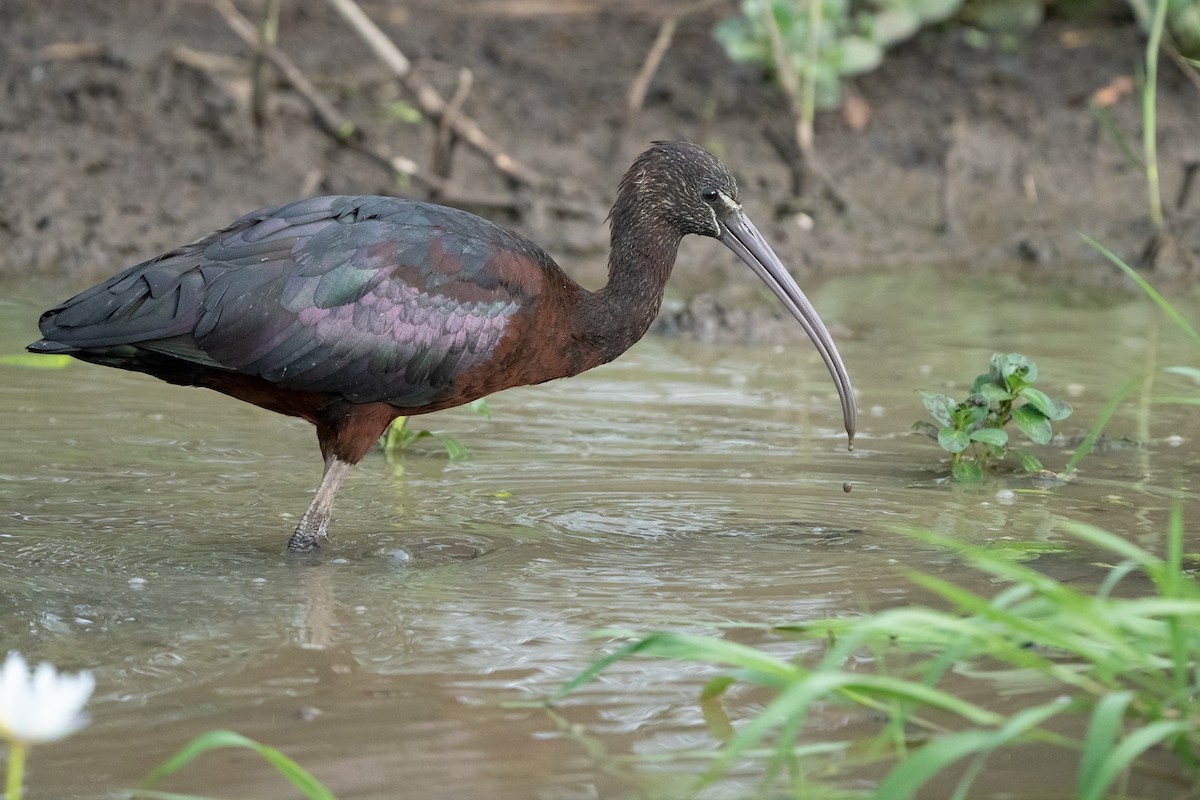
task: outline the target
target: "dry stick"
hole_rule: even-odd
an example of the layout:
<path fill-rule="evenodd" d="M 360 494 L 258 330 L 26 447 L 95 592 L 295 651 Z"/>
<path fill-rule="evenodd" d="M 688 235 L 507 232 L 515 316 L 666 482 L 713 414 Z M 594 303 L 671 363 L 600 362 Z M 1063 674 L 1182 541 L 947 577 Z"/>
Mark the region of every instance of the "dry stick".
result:
<path fill-rule="evenodd" d="M 966 133 L 967 123 L 960 113 L 955 112 L 946 126 L 944 135 L 945 147 L 943 155 L 940 200 L 940 208 L 941 218 L 938 225 L 939 232 L 946 235 L 958 235 L 961 231 L 957 210 L 957 174 L 959 170 L 961 145 Z"/>
<path fill-rule="evenodd" d="M 1184 75 L 1193 85 L 1198 90 L 1200 90 L 1200 71 L 1197 70 L 1188 59 L 1183 56 L 1172 41 L 1164 41 L 1162 47 L 1168 54 L 1176 66 L 1182 71 Z"/>
<path fill-rule="evenodd" d="M 390 173 L 403 175 L 429 192 L 437 192 L 442 202 L 450 205 L 484 207 L 508 210 L 524 210 L 525 202 L 511 193 L 474 193 L 467 195 L 451 193 L 444 181 L 433 175 L 423 174 L 413 160 L 377 149 L 365 142 L 352 121 L 342 116 L 277 46 L 263 47 L 264 54 L 285 80 L 308 104 L 320 129 L 338 143 L 378 164 Z M 233 6 L 231 0 L 209 0 L 210 4 L 218 11 L 236 35 L 252 47 L 259 47 L 259 42 L 254 25 Z M 596 211 L 592 205 L 559 199 L 549 202 L 553 209 L 569 216 L 588 217 Z"/>
<path fill-rule="evenodd" d="M 439 124 L 447 113 L 448 105 L 435 88 L 423 81 L 413 73 L 410 61 L 353 0 L 327 0 L 364 40 L 375 53 L 392 71 L 413 96 L 423 114 Z M 542 179 L 503 151 L 482 129 L 477 122 L 465 115 L 455 113 L 449 125 L 457 135 L 488 158 L 499 171 L 518 184 L 535 186 L 543 183 Z"/>
<path fill-rule="evenodd" d="M 469 68 L 460 69 L 458 85 L 439 124 L 433 150 L 433 173 L 448 181 L 450 177 L 453 151 L 458 139 L 452 125 L 468 95 L 473 83 L 473 74 Z"/>
<path fill-rule="evenodd" d="M 839 213 L 845 212 L 850 206 L 849 200 L 818 157 L 813 140 L 811 122 L 800 105 L 801 96 L 797 76 L 792 66 L 773 12 L 768 4 L 763 14 L 769 37 L 777 74 L 783 86 L 789 111 L 794 123 L 795 140 L 803 159 L 802 167 L 813 174 L 821 181 Z"/>
<path fill-rule="evenodd" d="M 223 18 L 235 34 L 250 46 L 257 49 L 278 69 L 285 79 L 302 97 L 308 104 L 319 126 L 329 135 L 343 143 L 352 136 L 354 125 L 342 116 L 320 93 L 291 60 L 275 45 L 261 42 L 255 26 L 239 12 L 230 0 L 210 0 L 210 4 Z"/>
<path fill-rule="evenodd" d="M 1191 192 L 1197 173 L 1200 172 L 1200 161 L 1188 161 L 1184 164 L 1182 181 L 1176 197 L 1175 206 L 1175 211 L 1178 213 L 1184 210 L 1190 198 Z"/>
<path fill-rule="evenodd" d="M 762 130 L 764 137 L 774 150 L 789 171 L 791 181 L 790 192 L 793 197 L 799 197 L 803 195 L 805 180 L 804 158 L 795 140 L 779 133 L 769 126 L 764 126 Z"/>
<path fill-rule="evenodd" d="M 269 92 L 268 82 L 271 76 L 268 59 L 263 50 L 264 46 L 274 46 L 277 40 L 281 0 L 265 0 L 263 7 L 263 14 L 258 26 L 259 46 L 256 50 L 252 68 L 252 117 L 256 128 L 261 135 L 266 123 Z"/>
<path fill-rule="evenodd" d="M 239 12 L 230 0 L 210 0 L 210 4 L 223 18 L 236 35 L 253 48 L 258 48 L 309 106 L 320 129 L 336 141 L 364 155 L 394 173 L 399 173 L 428 188 L 443 188 L 437 178 L 421 175 L 416 164 L 409 159 L 391 155 L 368 146 L 356 132 L 353 122 L 342 116 L 278 47 L 261 42 L 255 26 Z"/>
<path fill-rule="evenodd" d="M 615 158 L 627 132 L 642 108 L 650 85 L 673 41 L 674 36 L 680 22 L 683 18 L 715 4 L 718 0 L 698 0 L 663 20 L 655 39 L 630 87 L 627 95 L 624 116 L 617 128 L 610 147 L 610 158 Z"/>

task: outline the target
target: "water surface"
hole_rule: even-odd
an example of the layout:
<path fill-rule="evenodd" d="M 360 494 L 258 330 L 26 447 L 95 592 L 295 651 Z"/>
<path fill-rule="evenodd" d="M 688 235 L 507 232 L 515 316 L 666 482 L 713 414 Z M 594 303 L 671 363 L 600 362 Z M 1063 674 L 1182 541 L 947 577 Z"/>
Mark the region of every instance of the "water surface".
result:
<path fill-rule="evenodd" d="M 817 287 L 810 296 L 834 331 L 860 396 L 861 422 L 854 452 L 847 452 L 836 393 L 818 356 L 801 334 L 787 347 L 753 348 L 650 339 L 617 362 L 576 378 L 495 395 L 491 420 L 457 409 L 414 421 L 466 443 L 472 458 L 451 463 L 429 438 L 394 463 L 375 451 L 364 460 L 339 493 L 330 548 L 313 558 L 288 557 L 283 546 L 321 476 L 312 428 L 209 392 L 79 363 L 60 370 L 0 366 L 0 633 L 4 647 L 98 676 L 90 726 L 70 740 L 34 751 L 28 776 L 31 797 L 96 798 L 130 785 L 198 732 L 227 727 L 280 748 L 311 770 L 341 798 L 565 798 L 671 796 L 673 767 L 628 758 L 717 745 L 696 694 L 712 670 L 684 664 L 632 660 L 618 665 L 551 712 L 533 706 L 611 646 L 592 633 L 609 625 L 649 630 L 689 623 L 794 621 L 914 602 L 906 570 L 938 572 L 989 590 L 946 554 L 895 532 L 912 525 L 979 542 L 1062 542 L 1061 521 L 1087 520 L 1155 548 L 1173 489 L 1182 488 L 1187 519 L 1200 519 L 1197 415 L 1185 407 L 1149 403 L 1152 396 L 1198 391 L 1161 367 L 1196 363 L 1196 354 L 1140 296 L 1031 285 L 1014 278 L 964 280 L 928 272 L 856 276 Z M 1048 468 L 1059 469 L 1111 394 L 1131 375 L 1151 376 L 1111 420 L 1112 443 L 1085 459 L 1079 479 L 1050 489 L 1013 471 L 994 474 L 981 488 L 949 485 L 935 445 L 907 431 L 923 415 L 919 387 L 961 394 L 994 350 L 1021 351 L 1038 361 L 1041 388 L 1075 405 L 1055 445 L 1034 449 Z M 293 797 L 288 787 L 249 754 L 211 754 L 168 785 L 175 791 L 270 798 Z M 0 353 L 14 353 L 33 338 L 38 311 L 83 287 L 22 284 L 0 293 Z M 1098 577 L 1089 552 L 1072 547 L 1035 562 L 1056 577 L 1086 585 Z M 839 738 L 872 723 L 841 710 L 823 715 L 806 739 Z M 805 646 L 740 631 L 732 635 L 790 657 Z M 745 771 L 714 792 L 753 797 L 755 775 Z M 726 705 L 735 720 L 764 698 L 736 691 Z M 1049 762 L 1037 790 L 1072 780 Z M 1009 767 L 1025 782 L 1027 762 Z"/>

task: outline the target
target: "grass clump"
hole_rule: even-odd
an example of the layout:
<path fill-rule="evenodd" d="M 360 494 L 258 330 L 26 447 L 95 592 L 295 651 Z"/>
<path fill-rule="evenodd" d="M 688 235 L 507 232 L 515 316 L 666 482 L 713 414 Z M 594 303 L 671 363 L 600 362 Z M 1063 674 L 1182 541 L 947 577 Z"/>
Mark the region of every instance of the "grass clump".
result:
<path fill-rule="evenodd" d="M 567 684 L 560 694 L 567 694 L 615 662 L 638 655 L 732 667 L 705 687 L 705 696 L 723 693 L 735 681 L 768 688 L 772 698 L 727 741 L 693 788 L 696 792 L 725 775 L 735 762 L 758 755 L 766 760 L 765 780 L 785 780 L 799 794 L 806 777 L 799 765 L 800 737 L 814 709 L 834 705 L 857 706 L 881 716 L 880 730 L 871 741 L 841 742 L 845 768 L 861 766 L 865 755 L 889 765 L 873 796 L 890 798 L 914 798 L 931 779 L 955 767 L 953 798 L 967 797 L 993 752 L 1030 743 L 1062 749 L 1064 767 L 1074 771 L 1074 798 L 1101 799 L 1151 750 L 1172 755 L 1178 772 L 1171 777 L 1194 792 L 1200 787 L 1200 584 L 1183 568 L 1182 508 L 1178 500 L 1171 511 L 1165 556 L 1160 557 L 1109 532 L 1084 524 L 1067 525 L 1067 531 L 1114 563 L 1095 592 L 1084 593 L 988 549 L 928 533 L 912 532 L 919 539 L 951 550 L 1004 587 L 990 598 L 939 577 L 915 572 L 912 580 L 947 603 L 947 611 L 909 606 L 853 618 L 836 618 L 772 628 L 778 633 L 826 644 L 811 666 L 718 637 L 672 632 L 624 635 L 630 640 Z M 1029 696 L 1027 704 L 1002 713 L 965 700 L 962 696 L 995 696 L 996 680 L 1038 685 L 1040 692 L 1007 699 L 1010 706 Z M 863 650 L 873 653 L 875 672 L 862 672 Z M 1132 593 L 1150 596 L 1123 597 L 1118 594 L 1136 582 Z"/>

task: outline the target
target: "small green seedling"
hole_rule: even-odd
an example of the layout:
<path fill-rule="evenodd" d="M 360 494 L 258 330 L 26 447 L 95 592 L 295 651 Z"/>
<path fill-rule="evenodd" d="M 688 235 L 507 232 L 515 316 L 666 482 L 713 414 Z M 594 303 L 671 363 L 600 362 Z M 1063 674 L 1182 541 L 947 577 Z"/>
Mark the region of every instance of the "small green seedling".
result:
<path fill-rule="evenodd" d="M 469 457 L 469 452 L 463 444 L 451 436 L 426 430 L 412 430 L 408 425 L 409 416 L 395 419 L 384 434 L 383 443 L 385 454 L 389 457 L 409 448 L 418 440 L 429 437 L 435 438 L 443 445 L 450 460 L 459 461 Z M 466 407 L 489 420 L 493 414 L 485 399 L 481 398 L 470 403 Z"/>
<path fill-rule="evenodd" d="M 1070 404 L 1053 399 L 1031 385 L 1037 380 L 1037 366 L 1022 354 L 997 354 L 992 355 L 989 371 L 976 377 L 967 399 L 959 403 L 943 393 L 922 391 L 924 405 L 938 424 L 922 421 L 914 423 L 913 430 L 936 440 L 943 449 L 951 454 L 951 469 L 954 480 L 969 482 L 981 480 L 984 468 L 992 461 L 1002 459 L 1011 451 L 1028 473 L 1043 470 L 1039 460 L 1031 454 L 1009 447 L 1009 434 L 1004 428 L 1011 420 L 1035 444 L 1048 444 L 1052 436 L 1051 422 L 1064 419 L 1072 413 Z"/>

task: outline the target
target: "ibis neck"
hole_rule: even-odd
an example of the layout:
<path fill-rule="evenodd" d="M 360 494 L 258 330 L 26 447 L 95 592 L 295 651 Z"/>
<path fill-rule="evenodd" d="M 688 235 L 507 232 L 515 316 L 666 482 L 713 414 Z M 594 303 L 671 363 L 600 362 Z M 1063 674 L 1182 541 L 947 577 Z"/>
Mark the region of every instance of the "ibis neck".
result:
<path fill-rule="evenodd" d="M 592 295 L 580 331 L 599 359 L 596 363 L 605 363 L 617 357 L 642 338 L 656 317 L 661 306 L 665 287 L 676 258 L 681 236 L 669 226 L 639 217 L 622 219 L 614 209 L 607 285 Z"/>

